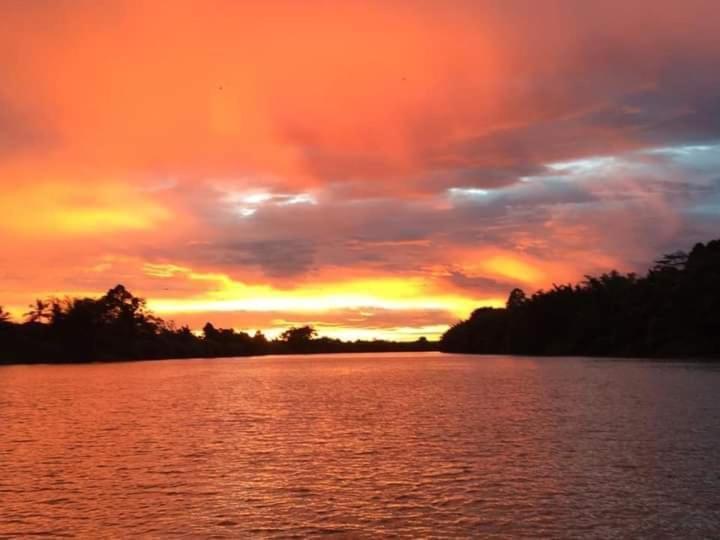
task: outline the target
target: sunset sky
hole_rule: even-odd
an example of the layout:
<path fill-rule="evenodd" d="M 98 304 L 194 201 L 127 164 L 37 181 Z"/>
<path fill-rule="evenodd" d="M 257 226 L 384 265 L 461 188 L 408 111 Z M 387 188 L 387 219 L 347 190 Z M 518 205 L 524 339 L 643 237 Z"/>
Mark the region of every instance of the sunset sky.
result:
<path fill-rule="evenodd" d="M 311 323 L 324 335 L 347 338 L 436 336 L 480 305 L 502 305 L 513 286 L 531 291 L 606 270 L 641 271 L 659 254 L 720 236 L 720 2 L 716 0 L 483 0 L 320 2 L 0 0 L 0 303 L 19 319 L 35 297 L 100 294 L 119 282 L 144 298 L 158 315 L 199 329 L 208 319 L 220 326 L 273 334 L 286 326 Z"/>

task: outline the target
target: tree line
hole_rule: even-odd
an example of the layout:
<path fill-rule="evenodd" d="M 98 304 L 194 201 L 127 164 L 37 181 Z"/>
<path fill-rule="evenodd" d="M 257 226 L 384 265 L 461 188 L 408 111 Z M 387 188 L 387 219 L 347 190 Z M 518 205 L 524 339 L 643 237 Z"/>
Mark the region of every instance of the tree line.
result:
<path fill-rule="evenodd" d="M 145 300 L 135 296 L 122 285 L 117 285 L 100 298 L 53 298 L 35 301 L 23 322 L 13 322 L 8 314 L 0 306 L 0 363 L 80 363 L 85 362 L 175 358 L 230 357 L 273 354 L 420 351 L 436 349 L 437 344 L 421 338 L 413 342 L 396 342 L 381 340 L 346 341 L 319 336 L 312 326 L 291 327 L 271 341 L 259 331 L 253 335 L 232 329 L 216 328 L 211 322 L 205 325 L 200 335 L 194 334 L 188 326 L 179 326 L 158 317 L 148 310 Z"/>
<path fill-rule="evenodd" d="M 680 251 L 662 256 L 642 277 L 633 273 L 623 274 L 613 271 L 596 277 L 588 276 L 579 284 L 554 285 L 551 290 L 541 290 L 528 297 L 521 289 L 514 289 L 510 294 L 504 309 L 482 308 L 475 310 L 468 319 L 452 326 L 441 338 L 440 349 L 447 352 L 490 354 L 620 356 L 637 357 L 720 357 L 720 239 L 696 244 L 689 253 Z"/>

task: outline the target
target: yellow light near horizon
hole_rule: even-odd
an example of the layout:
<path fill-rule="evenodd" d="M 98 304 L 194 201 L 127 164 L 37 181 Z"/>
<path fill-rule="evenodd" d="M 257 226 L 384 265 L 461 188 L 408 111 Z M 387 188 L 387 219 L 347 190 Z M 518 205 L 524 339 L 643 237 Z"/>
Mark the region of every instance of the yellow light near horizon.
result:
<path fill-rule="evenodd" d="M 427 326 L 411 327 L 367 328 L 324 327 L 320 326 L 317 328 L 320 335 L 345 341 L 364 340 L 370 341 L 376 339 L 398 341 L 415 341 L 420 337 L 424 337 L 430 340 L 437 340 L 447 329 L 447 325 L 425 325 Z"/>
<path fill-rule="evenodd" d="M 213 287 L 201 295 L 187 298 L 148 298 L 148 308 L 162 316 L 171 318 L 206 313 L 211 321 L 213 314 L 229 314 L 233 312 L 274 313 L 296 314 L 303 321 L 275 327 L 259 328 L 269 338 L 275 337 L 292 324 L 310 324 L 316 327 L 320 335 L 345 339 L 388 339 L 406 341 L 414 340 L 422 335 L 430 339 L 438 338 L 447 328 L 447 324 L 413 327 L 378 327 L 374 325 L 368 328 L 350 326 L 346 323 L 337 326 L 321 322 L 313 323 L 313 317 L 322 312 L 332 319 L 332 314 L 350 310 L 372 310 L 418 312 L 438 311 L 450 314 L 458 320 L 465 318 L 479 306 L 500 307 L 504 305 L 504 298 L 470 298 L 457 293 L 449 294 L 435 290 L 425 278 L 418 277 L 396 278 L 376 277 L 298 286 L 291 289 L 281 289 L 268 285 L 247 284 L 235 281 L 225 274 L 195 272 L 188 268 L 171 264 L 146 264 L 143 269 L 148 276 L 166 279 L 188 279 L 194 281 L 205 281 Z M 240 327 L 235 329 L 249 331 Z"/>
<path fill-rule="evenodd" d="M 177 275 L 196 281 L 209 281 L 215 283 L 216 289 L 209 291 L 202 297 L 176 299 L 172 298 L 152 299 L 147 302 L 150 308 L 162 314 L 173 313 L 223 312 L 240 311 L 263 312 L 280 311 L 294 313 L 326 312 L 336 310 L 370 308 L 388 310 L 439 310 L 451 312 L 459 317 L 464 317 L 478 305 L 478 301 L 455 295 L 439 294 L 428 290 L 426 282 L 420 278 L 368 278 L 304 286 L 293 289 L 277 289 L 269 285 L 249 285 L 234 281 L 224 274 L 193 272 L 186 268 L 170 264 L 146 264 L 144 268 L 146 274 L 155 277 L 171 278 Z M 500 300 L 487 298 L 482 305 L 496 305 Z"/>
<path fill-rule="evenodd" d="M 424 337 L 430 340 L 437 340 L 447 329 L 447 325 L 430 325 L 414 327 L 383 327 L 361 328 L 334 326 L 326 325 L 310 321 L 306 324 L 312 325 L 317 331 L 319 336 L 346 341 L 364 340 L 369 341 L 375 340 L 406 341 L 415 341 L 420 337 Z M 269 339 L 275 339 L 292 325 L 288 324 L 284 326 L 275 326 L 259 328 L 250 330 L 236 329 L 236 331 L 247 331 L 251 334 L 257 330 L 261 332 Z"/>
<path fill-rule="evenodd" d="M 197 298 L 193 299 L 157 299 L 148 301 L 148 307 L 159 313 L 185 313 L 242 311 L 261 312 L 281 311 L 291 313 L 303 313 L 326 312 L 336 310 L 370 308 L 396 311 L 401 310 L 413 311 L 422 310 L 441 310 L 464 316 L 477 306 L 477 302 L 454 296 L 423 296 L 416 298 L 389 298 L 384 296 L 335 293 L 312 294 L 307 291 L 275 291 L 269 296 L 248 296 L 243 298 L 219 300 Z M 488 299 L 482 305 L 494 305 L 503 302 L 496 299 Z"/>
<path fill-rule="evenodd" d="M 218 283 L 219 288 L 208 293 L 210 298 L 224 300 L 230 297 L 246 297 L 255 295 L 272 296 L 279 292 L 285 297 L 291 296 L 310 297 L 321 297 L 329 294 L 358 297 L 415 298 L 424 293 L 426 286 L 425 281 L 419 278 L 382 278 L 356 279 L 317 284 L 304 285 L 300 288 L 280 290 L 268 285 L 248 285 L 244 283 L 234 281 L 224 274 L 190 272 L 186 275 L 191 280 L 214 281 Z"/>

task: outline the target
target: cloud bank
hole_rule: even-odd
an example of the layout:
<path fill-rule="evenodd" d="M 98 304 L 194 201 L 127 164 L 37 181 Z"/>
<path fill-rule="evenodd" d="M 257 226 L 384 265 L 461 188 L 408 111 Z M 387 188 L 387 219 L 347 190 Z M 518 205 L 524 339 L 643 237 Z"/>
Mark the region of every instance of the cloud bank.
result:
<path fill-rule="evenodd" d="M 172 6 L 85 2 L 20 2 L 4 1 L 0 35 L 0 301 L 17 313 L 37 295 L 97 293 L 119 281 L 154 301 L 165 316 L 199 325 L 204 317 L 241 328 L 275 328 L 287 322 L 314 322 L 345 335 L 416 336 L 415 327 L 434 335 L 478 304 L 501 304 L 511 286 L 532 290 L 606 269 L 641 270 L 658 254 L 717 236 L 720 207 L 720 54 L 718 2 L 531 0 L 415 2 L 304 2 L 174 2 Z M 246 307 L 259 297 L 273 299 L 263 311 Z M 331 305 L 346 290 L 357 296 Z M 363 283 L 364 300 L 354 289 Z"/>

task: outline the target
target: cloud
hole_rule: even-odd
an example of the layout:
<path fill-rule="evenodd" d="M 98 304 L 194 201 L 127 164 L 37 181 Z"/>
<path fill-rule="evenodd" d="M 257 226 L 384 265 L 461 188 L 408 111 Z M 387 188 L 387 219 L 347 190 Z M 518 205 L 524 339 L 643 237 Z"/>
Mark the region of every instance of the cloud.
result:
<path fill-rule="evenodd" d="M 0 289 L 3 302 L 18 306 L 48 292 L 100 292 L 120 280 L 148 297 L 191 301 L 227 292 L 227 282 L 287 291 L 332 288 L 359 280 L 381 290 L 388 276 L 424 284 L 416 293 L 424 298 L 450 291 L 476 303 L 503 301 L 510 287 L 518 283 L 530 290 L 612 268 L 640 270 L 657 255 L 717 235 L 720 200 L 720 88 L 717 2 L 599 1 L 396 2 L 292 3 L 215 2 L 211 8 L 192 1 L 144 5 L 121 1 L 109 6 L 80 2 L 5 2 L 0 47 L 3 83 L 0 93 Z M 340 310 L 317 319 L 326 325 L 370 326 Z M 147 265 L 187 268 L 166 277 L 146 274 Z M 414 319 L 410 309 L 402 315 L 420 327 L 442 324 L 440 316 Z M 273 313 L 273 319 L 295 320 L 287 313 Z M 386 326 L 402 327 L 400 320 L 386 318 Z M 224 278 L 190 279 L 187 273 Z"/>
<path fill-rule="evenodd" d="M 495 279 L 482 276 L 470 276 L 465 274 L 459 270 L 450 270 L 449 274 L 447 278 L 450 283 L 458 288 L 473 291 L 480 291 L 485 294 L 489 292 L 499 295 L 508 294 L 516 285 L 510 282 Z"/>
<path fill-rule="evenodd" d="M 260 266 L 269 277 L 289 277 L 306 272 L 310 269 L 313 263 L 315 247 L 309 239 L 275 239 L 262 242 L 238 242 L 223 246 L 226 250 L 226 258 L 220 262 L 232 265 L 255 264 Z"/>

